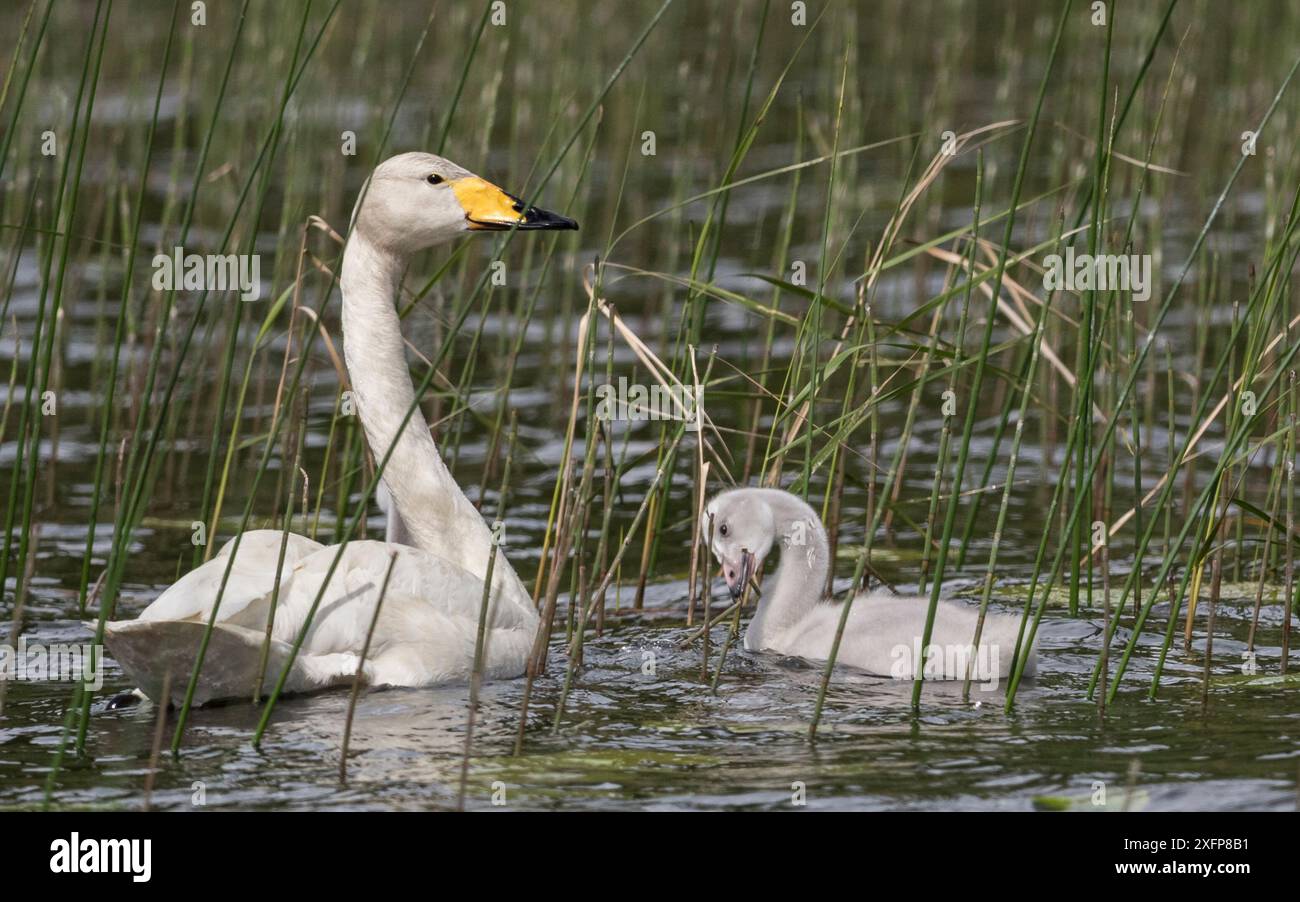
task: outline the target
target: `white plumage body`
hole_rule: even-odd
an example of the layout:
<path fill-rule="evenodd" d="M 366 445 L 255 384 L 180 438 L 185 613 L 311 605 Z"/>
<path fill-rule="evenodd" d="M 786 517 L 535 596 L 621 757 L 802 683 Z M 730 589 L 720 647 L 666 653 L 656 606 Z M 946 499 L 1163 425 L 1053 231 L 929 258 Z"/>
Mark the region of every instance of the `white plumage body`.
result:
<path fill-rule="evenodd" d="M 363 669 L 364 680 L 374 686 L 422 686 L 467 679 L 473 660 L 484 581 L 460 567 L 419 549 L 375 541 L 354 541 L 344 549 L 310 625 L 286 683 L 286 691 L 307 693 L 353 680 L 392 554 L 397 555 Z M 279 531 L 259 530 L 242 534 L 194 699 L 199 704 L 218 699 L 251 698 L 261 675 L 265 691 L 272 687 L 307 619 L 339 549 L 291 534 L 272 624 L 267 672 L 260 675 L 260 663 L 275 585 L 275 568 L 283 535 Z M 195 652 L 208 619 L 235 542 L 232 538 L 213 559 L 181 578 L 133 620 L 108 623 L 106 635 L 111 652 L 149 697 L 159 699 L 167 668 L 172 670 L 171 700 L 183 699 Z M 530 606 L 495 602 L 489 607 L 483 673 L 486 678 L 509 678 L 521 675 L 539 620 Z"/>
<path fill-rule="evenodd" d="M 967 662 L 971 662 L 971 677 L 975 682 L 1008 677 L 1014 664 L 1013 652 L 1019 628 L 1019 619 L 994 613 L 986 614 L 979 647 L 973 650 L 971 644 L 979 615 L 976 606 L 943 600 L 938 603 L 928 654 L 920 645 L 929 602 L 927 598 L 898 596 L 877 592 L 855 597 L 837 656 L 837 663 L 896 678 L 913 678 L 917 661 L 924 662 L 926 679 L 961 680 L 967 677 Z M 745 648 L 755 651 L 765 650 L 812 660 L 827 660 L 842 612 L 842 605 L 823 600 L 812 607 L 800 620 L 769 635 L 756 637 L 763 647 L 755 647 L 747 630 Z M 1024 674 L 1029 677 L 1036 672 L 1036 655 L 1031 655 Z"/>

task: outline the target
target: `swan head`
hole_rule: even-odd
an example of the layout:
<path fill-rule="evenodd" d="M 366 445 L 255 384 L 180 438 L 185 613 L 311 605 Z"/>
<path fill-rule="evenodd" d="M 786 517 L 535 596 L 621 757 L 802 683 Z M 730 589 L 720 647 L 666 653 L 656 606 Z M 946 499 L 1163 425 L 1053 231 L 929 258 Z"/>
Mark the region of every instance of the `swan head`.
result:
<path fill-rule="evenodd" d="M 466 233 L 482 231 L 529 230 L 578 230 L 575 220 L 535 207 L 529 207 L 519 198 L 441 156 L 420 152 L 410 152 L 391 157 L 376 168 L 360 194 L 352 220 L 353 229 L 364 233 L 370 241 L 394 253 L 407 255 L 454 239 Z"/>
<path fill-rule="evenodd" d="M 739 598 L 752 577 L 761 572 L 763 563 L 774 543 L 776 531 L 775 515 L 768 503 L 758 494 L 745 489 L 736 489 L 719 494 L 707 505 L 701 525 L 705 541 L 711 543 L 711 551 L 722 567 L 724 579 L 733 598 Z"/>

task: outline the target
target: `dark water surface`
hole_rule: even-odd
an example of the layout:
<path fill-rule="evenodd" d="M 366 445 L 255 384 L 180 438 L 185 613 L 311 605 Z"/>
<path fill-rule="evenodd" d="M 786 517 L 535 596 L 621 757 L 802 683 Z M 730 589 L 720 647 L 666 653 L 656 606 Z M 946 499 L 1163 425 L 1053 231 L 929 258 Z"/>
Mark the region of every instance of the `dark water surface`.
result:
<path fill-rule="evenodd" d="M 1158 640 L 1144 640 L 1115 707 L 1103 718 L 1083 698 L 1101 628 L 1100 616 L 1075 619 L 1048 614 L 1040 636 L 1040 678 L 1021 689 L 1012 715 L 1003 714 L 1002 693 L 973 687 L 969 704 L 954 684 L 929 684 L 920 717 L 910 714 L 910 684 L 845 670 L 837 673 L 816 744 L 806 737 L 822 669 L 801 661 L 732 650 L 715 696 L 701 677 L 699 644 L 683 650 L 684 627 L 620 623 L 587 644 L 586 661 L 558 732 L 552 733 L 552 716 L 565 669 L 562 654 L 552 654 L 550 675 L 536 684 L 524 754 L 512 756 L 524 683 L 515 680 L 485 686 L 467 789 L 467 807 L 490 807 L 496 799 L 525 808 L 788 808 L 800 782 L 809 808 L 880 809 L 1027 809 L 1049 797 L 1090 808 L 1097 781 L 1104 781 L 1108 808 L 1127 804 L 1134 809 L 1290 809 L 1295 806 L 1300 718 L 1285 688 L 1212 687 L 1207 708 L 1202 707 L 1199 657 L 1173 654 L 1158 702 L 1144 699 Z M 163 755 L 151 802 L 157 808 L 190 809 L 200 795 L 206 807 L 408 809 L 455 805 L 463 753 L 467 688 L 373 692 L 360 698 L 353 728 L 347 785 L 337 780 L 347 692 L 286 699 L 278 707 L 260 753 L 250 745 L 260 711 L 241 703 L 195 711 L 180 760 Z M 54 799 L 68 806 L 141 807 L 157 712 L 152 706 L 109 712 L 100 699 L 89 732 L 93 763 L 66 763 Z M 41 805 L 44 779 L 59 738 L 66 687 L 22 683 L 11 686 L 0 741 L 0 804 Z M 1221 605 L 1215 642 L 1216 674 L 1233 674 L 1245 648 L 1251 603 Z M 34 624 L 27 634 L 49 642 L 79 633 L 65 621 L 51 618 Z M 1261 661 L 1277 656 L 1275 623 L 1257 649 Z M 105 693 L 130 687 L 111 663 Z"/>

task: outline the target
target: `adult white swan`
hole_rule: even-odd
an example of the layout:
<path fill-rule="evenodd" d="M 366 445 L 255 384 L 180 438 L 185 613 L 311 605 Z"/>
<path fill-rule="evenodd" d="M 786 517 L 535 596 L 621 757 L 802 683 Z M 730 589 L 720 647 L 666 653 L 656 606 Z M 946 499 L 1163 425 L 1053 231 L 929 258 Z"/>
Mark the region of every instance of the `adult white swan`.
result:
<path fill-rule="evenodd" d="M 827 535 L 818 515 L 804 501 L 782 490 L 743 487 L 720 493 L 708 505 L 701 525 L 720 564 L 732 597 L 739 598 L 751 577 L 761 576 L 763 562 L 780 539 L 781 555 L 776 575 L 763 587 L 761 598 L 744 636 L 744 648 L 824 661 L 829 657 L 842 609 L 824 599 L 830 565 Z M 976 607 L 940 600 L 932 629 L 929 655 L 920 651 L 929 599 L 865 593 L 855 598 L 842 638 L 836 661 L 877 674 L 912 679 L 916 661 L 924 661 L 926 679 L 965 679 L 967 661 L 973 659 L 972 678 L 986 682 L 1010 675 L 1020 619 L 999 614 L 987 614 L 978 647 L 972 648 L 978 614 Z M 1036 671 L 1036 648 L 1031 650 L 1024 674 L 1031 675 Z"/>
<path fill-rule="evenodd" d="M 396 558 L 363 669 L 371 685 L 414 687 L 467 678 L 472 668 L 478 620 L 490 555 L 496 553 L 484 664 L 486 678 L 510 678 L 523 673 L 539 620 L 530 598 L 476 510 L 447 471 L 418 407 L 403 430 L 402 421 L 415 399 L 394 301 L 411 255 L 473 231 L 577 229 L 573 220 L 533 207 L 439 156 L 408 152 L 389 159 L 375 169 L 355 208 L 341 269 L 342 317 L 346 366 L 368 443 L 377 461 L 393 446 L 383 477 L 390 514 L 389 542 L 353 541 L 346 546 L 286 681 L 285 691 L 306 693 L 353 679 L 393 552 Z M 276 600 L 264 683 L 261 663 L 283 535 L 279 530 L 254 530 L 241 535 L 194 697 L 195 704 L 226 698 L 250 699 L 259 682 L 269 688 L 280 674 L 338 550 L 297 535 L 289 536 L 283 575 Z M 210 560 L 169 587 L 134 620 L 107 623 L 107 648 L 146 695 L 157 700 L 170 670 L 172 702 L 180 702 L 234 546 L 232 539 Z"/>

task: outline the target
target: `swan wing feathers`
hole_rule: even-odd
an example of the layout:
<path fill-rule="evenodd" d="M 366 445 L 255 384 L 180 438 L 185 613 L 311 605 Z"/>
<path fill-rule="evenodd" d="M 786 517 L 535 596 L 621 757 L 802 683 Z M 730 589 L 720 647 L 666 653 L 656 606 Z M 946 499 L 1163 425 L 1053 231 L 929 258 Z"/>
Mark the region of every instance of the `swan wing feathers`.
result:
<path fill-rule="evenodd" d="M 426 620 L 434 615 L 476 632 L 483 595 L 483 580 L 458 565 L 422 550 L 378 541 L 357 541 L 347 544 L 340 557 L 338 547 L 327 547 L 302 560 L 277 607 L 274 631 L 276 638 L 292 642 L 301 630 L 319 596 L 320 600 L 303 646 L 313 652 L 359 651 L 383 592 L 384 598 L 372 643 L 377 649 L 398 638 L 429 641 L 437 636 L 436 625 Z M 538 617 L 530 606 L 525 607 L 493 597 L 488 611 L 487 628 L 534 630 Z M 391 561 L 393 569 L 384 593 L 384 581 Z M 327 575 L 330 581 L 322 594 Z"/>
<path fill-rule="evenodd" d="M 836 661 L 880 675 L 910 679 L 917 659 L 926 661 L 926 679 L 963 679 L 978 618 L 978 607 L 945 600 L 939 601 L 932 630 L 929 656 L 919 650 L 929 606 L 929 599 L 872 593 L 855 597 Z M 839 604 L 818 604 L 804 619 L 772 638 L 768 645 L 772 650 L 815 660 L 827 660 L 842 610 Z M 973 675 L 978 678 L 1007 677 L 1014 665 L 1014 651 L 1019 631 L 1019 617 L 989 612 L 986 616 L 978 649 L 974 650 Z M 1025 676 L 1032 676 L 1036 670 L 1036 643 L 1027 662 Z"/>
<path fill-rule="evenodd" d="M 220 620 L 230 619 L 252 604 L 270 596 L 274 588 L 276 567 L 286 534 L 278 530 L 254 530 L 243 533 L 235 550 L 236 539 L 231 539 L 209 560 L 180 578 L 139 614 L 139 620 L 170 621 L 193 619 L 205 620 L 210 616 L 213 604 L 221 592 Z M 286 573 L 290 573 L 298 563 L 324 546 L 303 536 L 289 533 L 284 550 Z M 225 592 L 221 593 L 223 578 L 226 582 Z M 226 579 L 227 566 L 231 572 Z"/>
<path fill-rule="evenodd" d="M 290 692 L 312 691 L 352 680 L 369 634 L 364 675 L 369 684 L 392 686 L 420 686 L 467 678 L 472 670 L 484 581 L 458 565 L 418 549 L 375 541 L 354 541 L 343 547 L 323 547 L 304 538 L 290 545 L 278 594 L 265 674 L 260 669 L 282 532 L 260 531 L 243 536 L 210 639 L 194 700 L 199 704 L 216 699 L 251 698 L 260 676 L 266 692 L 278 678 L 303 627 L 311 622 L 284 688 Z M 158 699 L 170 670 L 172 702 L 182 701 L 229 555 L 226 549 L 167 590 L 134 621 L 113 621 L 106 626 L 106 643 L 115 658 L 150 698 Z M 498 598 L 496 589 L 488 609 L 484 675 L 489 678 L 518 677 L 531 648 L 539 617 L 531 605 Z"/>

